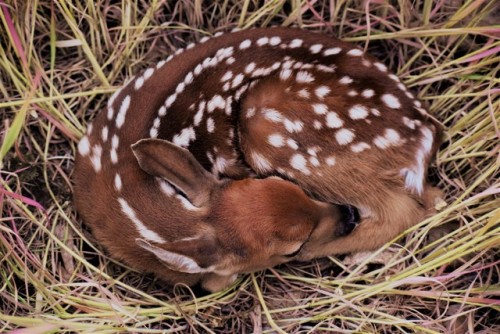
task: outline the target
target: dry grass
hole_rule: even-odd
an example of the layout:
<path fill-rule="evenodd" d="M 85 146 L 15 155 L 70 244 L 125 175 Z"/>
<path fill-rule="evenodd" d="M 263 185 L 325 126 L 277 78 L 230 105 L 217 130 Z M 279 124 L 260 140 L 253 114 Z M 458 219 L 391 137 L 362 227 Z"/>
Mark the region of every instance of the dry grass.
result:
<path fill-rule="evenodd" d="M 60 0 L 0 0 L 0 93 L 1 144 L 0 199 L 0 332 L 14 330 L 18 333 L 94 332 L 105 333 L 223 332 L 227 333 L 270 332 L 307 333 L 500 333 L 500 225 L 499 138 L 500 102 L 499 95 L 500 25 L 497 0 L 329 1 L 308 0 L 226 1 Z M 104 105 L 108 97 L 131 75 L 203 36 L 232 29 L 271 25 L 292 25 L 337 36 L 355 42 L 386 63 L 430 106 L 431 113 L 446 126 L 445 139 L 433 168 L 433 177 L 446 192 L 447 207 L 412 230 L 398 243 L 390 244 L 365 260 L 329 258 L 309 263 L 296 263 L 242 277 L 230 290 L 194 299 L 189 288 L 166 289 L 151 276 L 139 274 L 108 258 L 95 243 L 72 209 L 70 180 L 76 143 L 86 125 Z"/>

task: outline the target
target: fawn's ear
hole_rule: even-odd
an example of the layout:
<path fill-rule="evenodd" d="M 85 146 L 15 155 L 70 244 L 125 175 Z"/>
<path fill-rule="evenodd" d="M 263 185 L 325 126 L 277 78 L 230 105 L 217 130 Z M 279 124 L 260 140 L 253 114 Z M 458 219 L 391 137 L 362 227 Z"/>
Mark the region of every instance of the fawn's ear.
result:
<path fill-rule="evenodd" d="M 202 207 L 208 205 L 211 191 L 216 186 L 217 182 L 213 175 L 206 171 L 189 151 L 183 148 L 179 147 L 168 141 L 157 139 L 143 139 L 132 145 L 132 150 L 138 161 L 140 167 L 149 174 L 160 177 L 169 182 L 182 191 L 195 206 Z"/>
<path fill-rule="evenodd" d="M 179 272 L 194 274 L 209 272 L 212 269 L 208 268 L 202 268 L 195 259 L 189 256 L 178 253 L 174 251 L 170 251 L 157 246 L 153 245 L 146 241 L 142 239 L 136 239 L 135 241 L 138 246 L 152 253 L 160 260 L 170 269 Z M 190 240 L 191 243 L 197 242 L 197 240 Z"/>

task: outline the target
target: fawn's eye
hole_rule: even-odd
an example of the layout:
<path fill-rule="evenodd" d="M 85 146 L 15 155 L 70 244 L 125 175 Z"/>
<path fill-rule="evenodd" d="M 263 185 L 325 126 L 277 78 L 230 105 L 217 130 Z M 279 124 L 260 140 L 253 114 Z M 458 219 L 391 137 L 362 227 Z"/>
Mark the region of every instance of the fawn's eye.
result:
<path fill-rule="evenodd" d="M 284 255 L 284 256 L 289 258 L 294 257 L 299 254 L 302 249 L 304 245 L 304 242 L 297 250 L 289 254 Z"/>

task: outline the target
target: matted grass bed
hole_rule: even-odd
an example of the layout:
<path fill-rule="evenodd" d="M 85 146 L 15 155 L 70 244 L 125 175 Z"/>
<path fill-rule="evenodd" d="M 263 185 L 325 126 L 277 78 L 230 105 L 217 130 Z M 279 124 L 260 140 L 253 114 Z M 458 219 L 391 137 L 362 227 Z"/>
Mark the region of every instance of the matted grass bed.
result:
<path fill-rule="evenodd" d="M 157 1 L 129 0 L 118 1 L 0 0 L 0 78 L 1 159 L 3 163 L 0 175 L 0 332 L 14 330 L 18 333 L 124 333 L 192 333 L 284 333 L 500 333 L 500 241 L 499 122 L 500 18 L 497 0 L 327 1 L 256 1 Z M 441 205 L 438 213 L 407 232 L 403 238 L 366 257 L 332 257 L 306 263 L 293 263 L 242 277 L 228 290 L 194 299 L 191 289 L 181 286 L 171 290 L 151 276 L 138 273 L 110 259 L 96 243 L 73 209 L 71 177 L 76 145 L 88 123 L 104 107 L 110 95 L 132 75 L 202 37 L 239 28 L 271 26 L 296 26 L 342 38 L 355 43 L 384 62 L 427 104 L 432 114 L 445 126 L 444 140 L 430 175 L 446 193 L 446 205 Z"/>

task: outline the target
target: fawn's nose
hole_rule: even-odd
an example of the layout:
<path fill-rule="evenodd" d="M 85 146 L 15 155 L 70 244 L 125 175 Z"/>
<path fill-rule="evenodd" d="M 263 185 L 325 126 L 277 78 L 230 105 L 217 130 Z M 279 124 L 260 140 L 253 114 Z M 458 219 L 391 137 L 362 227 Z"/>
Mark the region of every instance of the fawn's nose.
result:
<path fill-rule="evenodd" d="M 349 234 L 357 227 L 360 222 L 360 215 L 358 210 L 356 207 L 349 205 L 339 205 L 340 215 L 340 226 L 337 232 L 339 236 L 345 236 Z"/>

